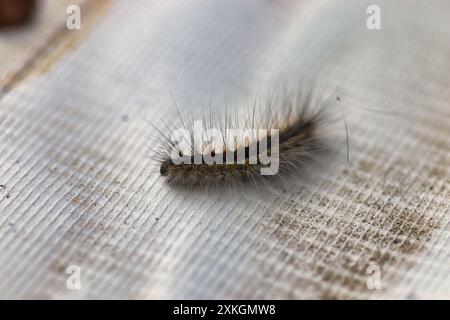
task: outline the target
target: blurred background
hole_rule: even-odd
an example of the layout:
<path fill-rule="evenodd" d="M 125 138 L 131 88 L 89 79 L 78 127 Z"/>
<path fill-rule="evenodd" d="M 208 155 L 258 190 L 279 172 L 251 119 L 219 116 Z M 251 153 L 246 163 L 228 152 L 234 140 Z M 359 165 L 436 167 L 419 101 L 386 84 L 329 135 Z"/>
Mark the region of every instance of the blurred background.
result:
<path fill-rule="evenodd" d="M 208 1 L 94 0 L 88 1 L 0 0 L 0 253 L 0 298 L 102 298 L 281 299 L 450 298 L 450 172 L 450 116 L 449 97 L 450 43 L 449 2 L 437 0 L 355 1 L 296 0 Z M 350 161 L 345 163 L 345 147 L 309 181 L 294 181 L 268 194 L 225 195 L 179 193 L 169 188 L 151 166 L 152 147 L 156 134 L 143 119 L 150 119 L 164 131 L 160 118 L 176 124 L 177 116 L 171 93 L 182 110 L 207 111 L 210 103 L 217 112 L 226 107 L 243 109 L 256 97 L 302 83 L 315 84 L 339 94 L 348 123 L 350 139 Z"/>

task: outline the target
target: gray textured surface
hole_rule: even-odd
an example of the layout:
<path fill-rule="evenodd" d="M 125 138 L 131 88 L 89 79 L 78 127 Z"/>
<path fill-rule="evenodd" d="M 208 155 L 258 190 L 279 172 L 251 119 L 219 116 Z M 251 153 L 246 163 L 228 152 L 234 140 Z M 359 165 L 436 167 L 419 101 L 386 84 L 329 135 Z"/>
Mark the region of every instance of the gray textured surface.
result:
<path fill-rule="evenodd" d="M 0 55 L 2 84 L 8 83 L 0 102 L 0 297 L 8 298 L 450 298 L 450 174 L 450 137 L 449 42 L 448 1 L 381 1 L 383 30 L 369 32 L 365 26 L 367 2 L 359 1 L 322 2 L 250 1 L 238 5 L 225 1 L 166 2 L 140 1 L 112 1 L 91 9 L 80 32 L 63 32 L 50 39 L 46 49 L 13 82 L 3 70 L 15 70 L 24 58 L 17 54 L 17 38 L 3 38 Z M 296 82 L 301 76 L 338 88 L 344 100 L 366 107 L 344 106 L 350 130 L 351 153 L 350 164 L 343 161 L 345 150 L 314 177 L 314 182 L 292 182 L 283 190 L 243 197 L 227 194 L 220 195 L 181 193 L 170 189 L 152 167 L 147 155 L 152 151 L 145 146 L 156 133 L 143 120 L 160 116 L 170 122 L 176 118 L 169 91 L 173 92 L 180 104 L 202 109 L 212 100 L 215 106 L 242 106 L 254 95 L 282 83 Z M 69 290 L 66 286 L 67 265 L 81 266 L 82 290 Z M 369 290 L 366 285 L 370 262 L 381 268 L 381 290 Z M 368 111 L 369 107 L 396 111 L 397 115 Z M 56 21 L 51 29 L 62 28 Z"/>

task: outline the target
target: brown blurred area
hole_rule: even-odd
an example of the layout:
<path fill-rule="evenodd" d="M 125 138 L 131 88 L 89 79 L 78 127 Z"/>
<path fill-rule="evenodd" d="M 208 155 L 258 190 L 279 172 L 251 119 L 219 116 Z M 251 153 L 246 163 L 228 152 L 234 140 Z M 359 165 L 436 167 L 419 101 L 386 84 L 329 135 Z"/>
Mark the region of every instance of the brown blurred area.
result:
<path fill-rule="evenodd" d="M 20 26 L 25 25 L 32 21 L 35 12 L 37 8 L 37 0 L 0 0 L 0 28 L 12 27 L 16 27 Z"/>

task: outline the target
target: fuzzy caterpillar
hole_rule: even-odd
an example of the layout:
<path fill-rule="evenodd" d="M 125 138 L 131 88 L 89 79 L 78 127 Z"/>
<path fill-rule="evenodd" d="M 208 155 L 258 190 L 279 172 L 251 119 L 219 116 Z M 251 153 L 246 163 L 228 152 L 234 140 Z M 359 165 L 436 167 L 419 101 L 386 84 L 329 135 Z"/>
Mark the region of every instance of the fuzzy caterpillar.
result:
<path fill-rule="evenodd" d="M 168 184 L 175 187 L 188 188 L 207 188 L 221 186 L 239 186 L 250 182 L 260 186 L 266 184 L 268 180 L 281 181 L 310 165 L 315 157 L 329 147 L 324 135 L 327 124 L 334 123 L 333 108 L 336 100 L 329 98 L 317 102 L 311 90 L 305 96 L 299 93 L 283 92 L 280 97 L 267 99 L 265 106 L 254 106 L 252 112 L 244 116 L 242 121 L 231 121 L 229 115 L 225 115 L 221 120 L 213 121 L 211 113 L 209 117 L 210 121 L 207 126 L 204 116 L 202 123 L 204 128 L 219 127 L 221 138 L 225 141 L 219 149 L 212 147 L 204 149 L 196 148 L 192 142 L 194 134 L 193 121 L 186 126 L 180 115 L 181 124 L 187 129 L 190 149 L 190 154 L 184 154 L 176 148 L 180 156 L 184 156 L 185 161 L 181 164 L 173 160 L 173 151 L 176 146 L 174 140 L 158 130 L 165 140 L 165 145 L 158 150 L 156 159 L 160 164 L 159 173 L 166 178 Z M 226 129 L 255 129 L 266 129 L 263 135 L 246 136 L 237 143 L 226 143 Z M 279 167 L 276 173 L 272 175 L 262 175 L 261 170 L 269 167 L 270 163 L 262 161 L 261 148 L 270 156 L 276 155 Z M 277 151 L 273 147 L 274 143 L 271 129 L 277 129 Z M 257 116 L 257 110 L 262 110 L 262 116 Z M 252 154 L 251 150 L 257 150 L 256 154 Z M 196 163 L 194 159 L 202 159 Z M 227 163 L 226 159 L 234 161 Z"/>

